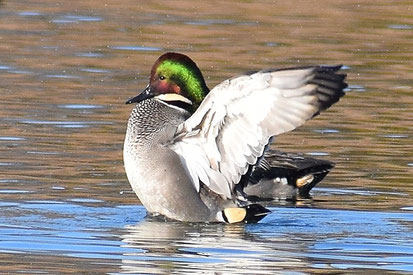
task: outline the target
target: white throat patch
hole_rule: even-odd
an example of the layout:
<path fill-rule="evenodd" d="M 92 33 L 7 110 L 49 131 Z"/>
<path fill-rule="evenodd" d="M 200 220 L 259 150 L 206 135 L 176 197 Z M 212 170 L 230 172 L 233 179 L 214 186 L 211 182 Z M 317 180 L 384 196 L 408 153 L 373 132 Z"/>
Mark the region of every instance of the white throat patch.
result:
<path fill-rule="evenodd" d="M 191 105 L 194 103 L 187 98 L 181 95 L 173 93 L 168 93 L 170 94 L 161 94 L 157 96 L 154 97 L 161 100 L 167 102 L 170 101 L 180 101 Z"/>

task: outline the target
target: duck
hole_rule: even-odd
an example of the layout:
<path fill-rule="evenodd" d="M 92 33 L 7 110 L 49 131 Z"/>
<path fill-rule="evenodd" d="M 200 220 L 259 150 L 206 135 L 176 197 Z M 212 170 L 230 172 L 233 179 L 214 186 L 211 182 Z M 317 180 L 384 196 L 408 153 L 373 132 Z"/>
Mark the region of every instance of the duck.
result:
<path fill-rule="evenodd" d="M 160 56 L 152 67 L 148 84 L 142 92 L 125 102 L 134 105 L 128 120 L 123 151 L 124 166 L 127 178 L 132 188 L 150 216 L 185 222 L 198 222 L 247 223 L 258 222 L 270 212 L 263 202 L 280 198 L 307 194 L 335 165 L 327 160 L 318 160 L 297 154 L 285 153 L 269 148 L 277 135 L 292 131 L 336 103 L 345 94 L 346 74 L 340 71 L 342 65 L 328 66 L 310 66 L 254 71 L 225 80 L 210 90 L 207 86 L 201 70 L 191 58 L 184 54 L 173 52 L 167 52 Z"/>

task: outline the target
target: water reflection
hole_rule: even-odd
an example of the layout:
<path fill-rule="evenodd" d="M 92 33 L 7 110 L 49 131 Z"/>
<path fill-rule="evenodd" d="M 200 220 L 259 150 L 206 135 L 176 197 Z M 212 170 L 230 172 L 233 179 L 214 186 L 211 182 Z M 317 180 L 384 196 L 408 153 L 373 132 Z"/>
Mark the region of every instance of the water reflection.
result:
<path fill-rule="evenodd" d="M 268 274 L 285 269 L 293 269 L 308 266 L 305 257 L 300 257 L 293 251 L 302 251 L 305 247 L 305 243 L 290 242 L 287 236 L 273 236 L 269 238 L 262 238 L 260 234 L 248 232 L 248 226 L 242 225 L 202 224 L 191 224 L 171 222 L 161 222 L 147 219 L 134 226 L 126 226 L 127 234 L 122 236 L 124 247 L 136 249 L 134 253 L 127 253 L 122 261 L 122 272 L 127 273 L 179 273 L 218 272 L 236 274 Z M 253 225 L 253 231 L 264 230 L 265 226 Z M 277 249 L 278 244 L 281 248 Z"/>
<path fill-rule="evenodd" d="M 71 261 L 73 270 L 80 271 L 88 265 L 92 265 L 101 272 L 138 273 L 197 273 L 220 272 L 227 274 L 269 274 L 290 272 L 301 273 L 347 272 L 353 270 L 379 270 L 413 272 L 413 216 L 412 207 L 405 207 L 402 212 L 390 213 L 386 212 L 348 211 L 324 209 L 271 207 L 272 213 L 258 224 L 238 225 L 212 224 L 197 224 L 159 221 L 152 219 L 144 218 L 145 212 L 143 206 L 120 206 L 108 207 L 103 200 L 87 198 L 71 198 L 68 202 L 44 200 L 33 200 L 22 203 L 8 202 L 0 202 L 0 256 L 12 263 L 25 254 L 27 260 L 33 259 L 52 260 L 54 264 L 43 266 L 35 264 L 32 273 L 38 271 L 54 273 L 56 267 L 61 268 Z M 2 269 L 17 273 L 25 270 L 13 265 L 6 265 Z M 23 264 L 26 260 L 17 260 Z"/>
<path fill-rule="evenodd" d="M 371 270 L 378 269 L 413 272 L 413 246 L 412 238 L 413 214 L 370 212 L 342 211 L 284 208 L 271 208 L 274 212 L 261 223 L 245 225 L 196 224 L 156 221 L 152 219 L 146 219 L 135 225 L 126 226 L 127 233 L 122 235 L 123 247 L 131 249 L 122 257 L 122 273 L 182 273 L 217 272 L 232 274 L 270 274 L 286 272 L 308 272 L 313 268 L 326 271 L 360 269 Z"/>

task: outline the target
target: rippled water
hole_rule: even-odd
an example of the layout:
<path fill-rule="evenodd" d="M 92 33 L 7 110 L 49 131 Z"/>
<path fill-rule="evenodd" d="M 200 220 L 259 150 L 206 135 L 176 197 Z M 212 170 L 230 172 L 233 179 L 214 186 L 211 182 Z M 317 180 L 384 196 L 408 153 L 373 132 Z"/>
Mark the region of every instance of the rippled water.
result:
<path fill-rule="evenodd" d="M 39 273 L 209 273 L 264 274 L 289 272 L 293 274 L 372 272 L 413 273 L 413 157 L 412 153 L 413 105 L 412 51 L 413 5 L 407 1 L 389 3 L 385 1 L 288 1 L 232 1 L 220 2 L 190 1 L 153 2 L 119 1 L 107 3 L 92 1 L 0 1 L 0 262 L 3 272 L 28 274 Z M 335 161 L 336 167 L 312 193 L 313 199 L 290 204 L 275 204 L 270 208 L 273 212 L 258 224 L 238 225 L 168 223 L 145 219 L 145 211 L 131 190 L 124 174 L 121 151 L 127 118 L 131 109 L 123 102 L 145 87 L 150 67 L 160 54 L 170 50 L 183 52 L 194 58 L 203 71 L 210 87 L 229 77 L 254 69 L 315 64 L 344 64 L 350 86 L 348 94 L 328 111 L 294 132 L 277 138 L 277 148 Z"/>

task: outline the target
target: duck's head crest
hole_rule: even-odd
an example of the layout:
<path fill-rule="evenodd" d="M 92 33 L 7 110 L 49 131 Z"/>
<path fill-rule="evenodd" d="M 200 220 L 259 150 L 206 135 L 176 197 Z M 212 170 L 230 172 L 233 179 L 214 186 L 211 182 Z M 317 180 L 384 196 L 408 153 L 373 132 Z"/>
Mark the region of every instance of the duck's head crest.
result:
<path fill-rule="evenodd" d="M 145 91 L 140 95 L 140 100 L 131 99 L 126 103 L 132 103 L 145 99 L 141 96 L 144 92 L 147 95 L 146 98 L 155 96 L 159 99 L 171 104 L 179 105 L 183 102 L 188 105 L 186 109 L 192 112 L 196 110 L 206 95 L 209 91 L 205 83 L 202 73 L 194 61 L 187 56 L 183 54 L 173 52 L 169 52 L 160 56 L 153 66 L 151 72 L 149 84 Z"/>

